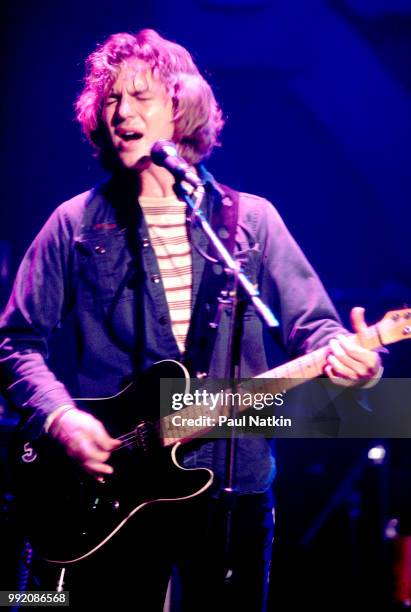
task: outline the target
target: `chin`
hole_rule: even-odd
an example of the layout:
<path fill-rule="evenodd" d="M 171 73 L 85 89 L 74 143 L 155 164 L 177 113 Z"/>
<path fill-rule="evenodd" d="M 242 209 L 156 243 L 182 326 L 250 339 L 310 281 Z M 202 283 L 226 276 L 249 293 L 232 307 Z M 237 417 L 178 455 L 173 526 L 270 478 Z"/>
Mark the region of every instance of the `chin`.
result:
<path fill-rule="evenodd" d="M 119 156 L 119 160 L 122 165 L 125 169 L 130 169 L 142 170 L 146 168 L 150 165 L 151 161 L 149 154 L 139 154 L 137 157 L 136 155 L 130 156 Z"/>

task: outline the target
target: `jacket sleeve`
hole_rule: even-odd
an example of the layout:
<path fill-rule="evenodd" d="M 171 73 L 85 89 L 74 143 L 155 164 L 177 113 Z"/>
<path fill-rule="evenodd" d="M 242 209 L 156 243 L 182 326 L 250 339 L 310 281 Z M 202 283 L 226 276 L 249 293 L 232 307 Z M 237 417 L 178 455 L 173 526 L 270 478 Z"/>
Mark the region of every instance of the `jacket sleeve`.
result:
<path fill-rule="evenodd" d="M 275 208 L 268 201 L 263 201 L 264 211 L 262 217 L 263 225 L 262 232 L 264 236 L 262 248 L 263 264 L 263 277 L 261 285 L 263 298 L 269 300 L 280 318 L 283 342 L 289 355 L 293 357 L 307 353 L 327 344 L 330 339 L 341 333 L 348 333 L 343 327 L 336 310 L 318 276 L 285 225 Z"/>
<path fill-rule="evenodd" d="M 39 434 L 48 415 L 61 405 L 73 402 L 63 383 L 59 382 L 47 365 L 49 335 L 59 326 L 69 306 L 70 286 L 70 248 L 72 231 L 68 220 L 61 207 L 53 213 L 28 250 L 20 265 L 9 301 L 0 319 L 0 378 L 5 393 L 15 407 L 22 410 L 28 418 L 26 428 L 29 435 L 33 438 Z"/>

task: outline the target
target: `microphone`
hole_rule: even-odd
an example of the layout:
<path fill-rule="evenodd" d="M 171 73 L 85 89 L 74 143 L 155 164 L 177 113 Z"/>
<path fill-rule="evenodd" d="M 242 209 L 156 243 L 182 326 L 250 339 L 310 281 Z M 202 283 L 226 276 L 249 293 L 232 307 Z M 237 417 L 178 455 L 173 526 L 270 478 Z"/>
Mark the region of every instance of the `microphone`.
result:
<path fill-rule="evenodd" d="M 178 181 L 185 181 L 196 188 L 204 184 L 183 158 L 178 155 L 175 143 L 167 140 L 160 140 L 155 142 L 151 149 L 151 160 L 157 165 L 166 168 Z"/>

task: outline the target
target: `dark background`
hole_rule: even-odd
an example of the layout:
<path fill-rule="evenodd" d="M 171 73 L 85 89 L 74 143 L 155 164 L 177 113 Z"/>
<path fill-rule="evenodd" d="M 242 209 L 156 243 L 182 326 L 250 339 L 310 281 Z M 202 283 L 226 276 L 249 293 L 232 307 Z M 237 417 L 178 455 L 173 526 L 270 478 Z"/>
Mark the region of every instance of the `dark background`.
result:
<path fill-rule="evenodd" d="M 3 303 L 22 254 L 56 204 L 90 187 L 103 176 L 74 120 L 73 103 L 82 85 L 84 58 L 111 33 L 150 27 L 187 47 L 213 87 L 227 119 L 221 146 L 207 165 L 223 183 L 270 198 L 278 209 L 323 280 L 347 325 L 350 306 L 365 305 L 370 323 L 379 319 L 387 310 L 411 303 L 409 215 L 411 188 L 411 2 L 407 0 L 216 0 L 139 2 L 128 0 L 30 2 L 2 3 L 1 45 L 3 54 L 1 110 L 1 170 L 0 279 Z M 374 534 L 380 534 L 380 513 L 385 519 L 397 510 L 396 494 L 391 492 L 392 469 L 375 468 L 363 455 L 372 441 L 291 441 L 278 445 L 278 539 L 273 572 L 273 605 L 282 610 L 292 603 L 303 605 L 335 602 L 357 589 L 350 602 L 380 601 L 390 572 L 390 548 Z M 410 376 L 410 347 L 404 343 L 392 347 L 385 364 L 387 376 Z M 396 444 L 385 442 L 389 457 L 406 455 L 408 443 L 398 453 Z M 6 411 L 2 412 L 2 436 L 7 435 L 10 422 Z M 407 488 L 411 482 L 405 477 L 400 486 Z M 308 531 L 316 520 L 318 531 Z"/>

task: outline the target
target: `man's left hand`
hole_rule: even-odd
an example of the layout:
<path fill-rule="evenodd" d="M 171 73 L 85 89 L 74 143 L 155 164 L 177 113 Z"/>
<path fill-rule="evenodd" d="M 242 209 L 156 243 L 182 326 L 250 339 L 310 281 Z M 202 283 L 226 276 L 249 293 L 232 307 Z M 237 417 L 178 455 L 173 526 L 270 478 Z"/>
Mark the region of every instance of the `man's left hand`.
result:
<path fill-rule="evenodd" d="M 352 337 L 341 334 L 329 341 L 327 360 L 324 370 L 333 383 L 345 386 L 371 382 L 374 378 L 376 383 L 381 376 L 382 368 L 380 355 L 376 352 L 362 347 L 356 343 Z M 364 319 L 364 309 L 360 307 L 354 307 L 351 312 L 351 321 L 353 329 L 356 333 L 361 333 L 367 330 L 367 326 Z"/>

